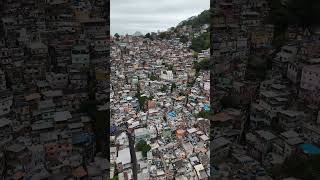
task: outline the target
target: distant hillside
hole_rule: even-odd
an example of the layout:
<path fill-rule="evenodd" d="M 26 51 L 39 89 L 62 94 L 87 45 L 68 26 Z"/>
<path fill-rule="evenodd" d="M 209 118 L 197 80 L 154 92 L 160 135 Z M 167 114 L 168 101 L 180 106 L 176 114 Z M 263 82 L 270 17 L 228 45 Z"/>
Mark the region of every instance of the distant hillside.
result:
<path fill-rule="evenodd" d="M 137 31 L 132 35 L 135 36 L 143 36 L 143 34 L 141 32 Z"/>
<path fill-rule="evenodd" d="M 205 24 L 209 24 L 210 22 L 210 11 L 208 10 L 203 11 L 201 14 L 197 15 L 199 16 L 195 16 L 188 18 L 189 19 L 183 21 L 180 23 L 179 23 L 178 27 L 181 27 L 185 25 L 191 25 L 193 29 L 194 28 L 199 28 Z"/>
<path fill-rule="evenodd" d="M 196 16 L 193 16 L 181 22 L 176 26 L 178 27 L 173 27 L 166 31 L 159 33 L 157 37 L 161 39 L 163 39 L 180 38 L 180 42 L 185 43 L 189 41 L 191 42 L 190 48 L 196 52 L 200 52 L 209 48 L 210 48 L 210 33 L 208 32 L 204 32 L 200 31 L 200 29 L 203 25 L 211 23 L 210 22 L 210 12 L 209 10 L 205 10 Z M 186 25 L 189 26 L 193 27 L 192 28 L 191 32 L 189 31 L 187 35 L 182 33 L 181 32 L 182 27 Z"/>

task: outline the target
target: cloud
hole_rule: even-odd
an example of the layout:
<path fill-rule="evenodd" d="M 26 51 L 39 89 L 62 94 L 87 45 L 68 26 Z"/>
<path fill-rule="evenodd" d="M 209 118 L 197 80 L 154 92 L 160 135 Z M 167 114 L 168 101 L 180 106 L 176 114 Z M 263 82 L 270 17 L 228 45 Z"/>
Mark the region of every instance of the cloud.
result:
<path fill-rule="evenodd" d="M 112 34 L 116 33 L 123 34 L 131 34 L 137 31 L 144 33 L 151 32 L 149 31 L 165 30 L 173 26 L 175 26 L 182 21 L 192 16 L 196 15 L 200 13 L 204 10 L 209 8 L 210 4 L 210 0 L 111 0 L 110 3 L 111 7 L 110 11 L 111 29 Z"/>

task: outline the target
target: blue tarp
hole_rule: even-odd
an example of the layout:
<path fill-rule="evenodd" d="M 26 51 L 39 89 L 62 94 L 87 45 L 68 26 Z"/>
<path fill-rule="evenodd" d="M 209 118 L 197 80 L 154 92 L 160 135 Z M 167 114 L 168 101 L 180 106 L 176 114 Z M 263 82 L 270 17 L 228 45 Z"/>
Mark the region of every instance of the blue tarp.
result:
<path fill-rule="evenodd" d="M 207 104 L 204 105 L 204 110 L 206 111 L 210 111 L 210 106 Z"/>
<path fill-rule="evenodd" d="M 117 131 L 117 126 L 116 125 L 112 125 L 110 128 L 110 133 L 113 133 Z"/>
<path fill-rule="evenodd" d="M 320 148 L 314 145 L 310 144 L 302 144 L 298 146 L 305 152 L 303 153 L 314 155 L 319 155 L 320 153 Z"/>
<path fill-rule="evenodd" d="M 270 44 L 266 44 L 266 45 L 261 46 L 265 48 L 270 48 L 270 49 L 274 47 Z"/>
<path fill-rule="evenodd" d="M 89 133 L 85 132 L 80 132 L 82 133 L 77 133 L 72 135 L 72 144 L 80 144 L 84 143 L 91 142 L 93 138 Z"/>
<path fill-rule="evenodd" d="M 168 116 L 172 117 L 176 117 L 176 113 L 172 111 L 168 113 Z"/>

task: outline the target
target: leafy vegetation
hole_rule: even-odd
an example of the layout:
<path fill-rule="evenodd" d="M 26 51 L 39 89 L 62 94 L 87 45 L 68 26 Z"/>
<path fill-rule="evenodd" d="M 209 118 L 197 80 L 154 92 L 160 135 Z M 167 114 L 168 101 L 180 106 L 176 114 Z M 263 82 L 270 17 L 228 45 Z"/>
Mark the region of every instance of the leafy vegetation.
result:
<path fill-rule="evenodd" d="M 194 83 L 195 85 L 196 80 L 194 78 L 193 80 L 187 83 L 187 87 L 193 87 Z"/>
<path fill-rule="evenodd" d="M 190 47 L 191 49 L 197 52 L 202 52 L 200 51 L 205 50 L 209 48 L 210 48 L 210 33 L 208 32 L 207 32 L 200 34 L 198 37 L 194 38 L 193 38 L 191 43 L 192 43 Z"/>
<path fill-rule="evenodd" d="M 111 180 L 118 180 L 119 179 L 118 176 L 115 176 L 110 179 Z"/>
<path fill-rule="evenodd" d="M 140 108 L 140 109 L 145 110 L 144 106 L 146 102 L 148 99 L 148 97 L 146 96 L 141 96 L 140 91 L 138 91 L 135 96 L 138 100 Z"/>
<path fill-rule="evenodd" d="M 183 21 L 179 26 L 181 27 L 185 25 L 191 26 L 193 28 L 199 28 L 203 25 L 205 24 L 209 24 L 210 22 L 210 11 L 208 10 L 203 11 L 202 13 L 195 17 L 188 20 Z"/>
<path fill-rule="evenodd" d="M 187 94 L 183 92 L 179 92 L 179 96 L 187 96 Z"/>
<path fill-rule="evenodd" d="M 197 115 L 196 113 L 196 117 L 199 118 L 203 118 L 208 119 L 213 116 L 213 112 L 209 111 L 200 111 Z"/>
<path fill-rule="evenodd" d="M 149 78 L 151 81 L 155 81 L 159 80 L 159 77 L 156 75 L 152 73 Z"/>
<path fill-rule="evenodd" d="M 162 92 L 166 92 L 168 88 L 166 85 L 163 85 L 160 90 Z"/>
<path fill-rule="evenodd" d="M 116 37 L 116 41 L 119 41 L 120 35 L 117 33 L 116 32 L 114 36 Z"/>
<path fill-rule="evenodd" d="M 150 96 L 149 98 L 148 96 L 148 100 L 153 100 L 154 98 L 154 96 Z"/>
<path fill-rule="evenodd" d="M 209 58 L 206 58 L 198 62 L 196 60 L 194 63 L 194 67 L 198 73 L 200 70 L 210 70 L 210 62 Z"/>
<path fill-rule="evenodd" d="M 142 152 L 142 155 L 145 157 L 147 157 L 148 150 L 149 151 L 151 150 L 151 146 L 147 144 L 147 142 L 143 140 L 139 141 L 141 142 L 138 142 L 137 146 L 137 150 Z"/>
<path fill-rule="evenodd" d="M 169 32 L 159 32 L 161 33 L 157 36 L 161 39 L 169 39 L 170 37 L 170 36 Z"/>
<path fill-rule="evenodd" d="M 171 88 L 171 92 L 173 92 L 176 88 L 176 84 L 174 83 L 172 83 Z"/>
<path fill-rule="evenodd" d="M 166 122 L 167 122 L 167 118 L 164 114 L 163 116 L 163 120 Z"/>
<path fill-rule="evenodd" d="M 153 40 L 153 38 L 150 33 L 147 33 L 145 36 L 145 38 L 147 38 L 151 40 Z"/>
<path fill-rule="evenodd" d="M 174 66 L 171 64 L 166 66 L 169 68 L 167 69 L 173 71 L 174 70 Z"/>
<path fill-rule="evenodd" d="M 181 35 L 180 38 L 180 42 L 185 43 L 189 42 L 188 41 L 188 37 L 184 35 Z"/>
<path fill-rule="evenodd" d="M 194 51 L 193 52 L 193 56 L 194 58 L 198 58 L 198 52 Z"/>

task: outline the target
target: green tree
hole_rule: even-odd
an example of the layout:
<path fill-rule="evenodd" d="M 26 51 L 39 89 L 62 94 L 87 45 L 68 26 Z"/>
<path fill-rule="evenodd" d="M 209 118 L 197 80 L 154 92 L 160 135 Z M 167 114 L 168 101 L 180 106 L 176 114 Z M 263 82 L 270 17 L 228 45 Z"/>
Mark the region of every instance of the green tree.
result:
<path fill-rule="evenodd" d="M 159 36 L 157 36 L 161 39 L 168 39 L 169 38 L 169 34 L 166 32 L 160 32 Z"/>
<path fill-rule="evenodd" d="M 174 83 L 172 83 L 171 87 L 171 91 L 172 93 L 175 88 L 176 90 L 176 84 Z"/>
<path fill-rule="evenodd" d="M 147 99 L 149 100 L 153 100 L 154 98 L 154 96 L 151 96 Z"/>
<path fill-rule="evenodd" d="M 197 115 L 196 113 L 196 117 L 199 118 L 204 118 L 208 119 L 212 117 L 213 116 L 213 112 L 209 111 L 200 111 Z"/>
<path fill-rule="evenodd" d="M 147 38 L 151 40 L 153 40 L 153 38 L 150 33 L 147 33 L 145 36 L 145 38 Z"/>
<path fill-rule="evenodd" d="M 119 41 L 120 35 L 117 33 L 116 32 L 114 36 L 116 37 L 116 41 Z"/>
<path fill-rule="evenodd" d="M 115 176 L 110 179 L 111 180 L 118 180 L 118 176 Z"/>
<path fill-rule="evenodd" d="M 163 116 L 163 120 L 166 122 L 167 122 L 167 118 L 164 114 Z"/>
<path fill-rule="evenodd" d="M 187 83 L 187 87 L 193 87 L 194 83 L 195 85 L 196 80 L 194 78 L 193 80 Z"/>
<path fill-rule="evenodd" d="M 186 93 L 182 92 L 179 92 L 179 96 L 186 96 Z"/>
<path fill-rule="evenodd" d="M 171 65 L 167 65 L 168 69 L 169 70 L 173 71 L 174 69 L 174 65 L 170 64 Z"/>
<path fill-rule="evenodd" d="M 149 77 L 150 80 L 153 81 L 159 80 L 159 77 L 156 75 L 152 73 Z"/>
<path fill-rule="evenodd" d="M 207 31 L 206 33 L 202 33 L 201 35 L 197 37 L 192 39 L 190 48 L 195 51 L 198 52 L 202 52 L 200 51 L 205 50 L 209 48 L 210 48 L 210 35 Z"/>
<path fill-rule="evenodd" d="M 195 61 L 194 63 L 194 67 L 198 73 L 200 70 L 210 70 L 211 66 L 209 58 L 205 58 L 200 61 L 199 62 Z"/>
<path fill-rule="evenodd" d="M 184 35 L 181 35 L 180 38 L 180 42 L 185 43 L 189 42 L 188 41 L 188 37 Z"/>
<path fill-rule="evenodd" d="M 136 147 L 138 151 L 141 151 L 143 156 L 146 157 L 147 157 L 147 153 L 151 150 L 151 146 L 149 144 L 148 145 L 146 141 L 142 140 L 139 142 L 138 143 Z"/>
<path fill-rule="evenodd" d="M 181 27 L 186 25 L 191 26 L 193 27 L 191 28 L 199 28 L 203 25 L 205 24 L 209 24 L 210 22 L 210 11 L 208 10 L 203 11 L 201 14 L 200 14 L 194 18 L 193 18 L 189 20 L 184 21 L 177 27 Z"/>
<path fill-rule="evenodd" d="M 162 92 L 166 92 L 168 88 L 166 85 L 163 85 L 160 90 Z"/>
<path fill-rule="evenodd" d="M 149 98 L 145 96 L 141 96 L 140 92 L 138 91 L 135 96 L 138 100 L 140 108 L 140 109 L 145 110 L 145 104 L 148 99 Z"/>
<path fill-rule="evenodd" d="M 193 56 L 194 58 L 198 58 L 198 52 L 194 51 L 193 52 Z"/>

